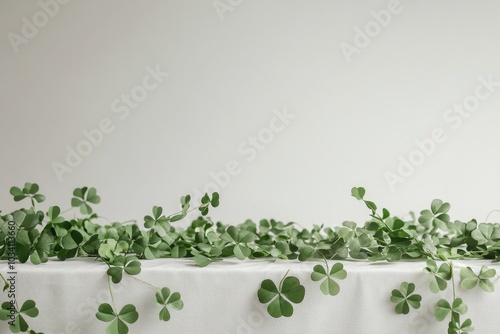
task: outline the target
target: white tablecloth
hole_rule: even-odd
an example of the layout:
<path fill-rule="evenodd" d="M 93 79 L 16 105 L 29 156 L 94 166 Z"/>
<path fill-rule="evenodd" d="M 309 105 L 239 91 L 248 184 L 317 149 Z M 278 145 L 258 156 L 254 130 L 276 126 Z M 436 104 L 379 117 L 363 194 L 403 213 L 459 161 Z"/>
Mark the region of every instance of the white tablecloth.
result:
<path fill-rule="evenodd" d="M 374 333 L 393 334 L 426 333 L 446 334 L 448 320 L 439 323 L 433 316 L 434 303 L 441 298 L 451 299 L 451 288 L 438 294 L 431 293 L 428 286 L 432 277 L 424 272 L 425 262 L 378 263 L 347 261 L 342 262 L 348 274 L 346 279 L 339 282 L 341 289 L 337 296 L 325 296 L 320 291 L 318 282 L 313 282 L 310 278 L 313 266 L 322 262 L 277 261 L 265 260 L 243 261 L 228 259 L 200 269 L 189 259 L 161 259 L 142 262 L 142 271 L 137 277 L 159 287 L 165 286 L 180 293 L 185 307 L 180 311 L 171 310 L 171 321 L 163 322 L 158 319 L 159 308 L 154 300 L 156 289 L 125 275 L 120 285 L 112 285 L 118 309 L 129 303 L 136 305 L 139 315 L 138 321 L 129 327 L 131 334 L 174 333 L 212 333 L 216 334 L 237 333 L 328 333 L 353 334 Z M 34 299 L 40 311 L 38 318 L 28 318 L 33 329 L 49 334 L 93 334 L 104 333 L 107 325 L 96 318 L 95 314 L 100 303 L 110 302 L 105 264 L 89 259 L 72 259 L 64 262 L 53 260 L 41 265 L 17 264 L 17 291 L 18 300 Z M 298 277 L 307 290 L 302 304 L 295 304 L 293 317 L 274 319 L 267 314 L 265 305 L 258 303 L 257 292 L 263 280 L 269 278 L 278 283 L 289 268 L 289 275 Z M 461 297 L 469 307 L 468 314 L 462 319 L 471 318 L 477 334 L 499 333 L 500 324 L 500 292 L 487 293 L 477 288 L 472 291 L 462 289 L 456 279 L 457 297 Z M 401 281 L 416 283 L 418 293 L 423 296 L 422 307 L 405 316 L 394 313 L 394 304 L 389 301 L 392 289 L 399 288 Z M 483 264 L 495 268 L 500 274 L 500 265 L 486 261 L 455 261 L 457 278 L 460 267 L 469 266 L 477 273 Z M 0 333 L 8 333 L 7 323 L 1 322 Z M 0 271 L 5 275 L 7 271 L 7 263 L 1 262 Z M 3 293 L 2 302 L 7 298 Z"/>

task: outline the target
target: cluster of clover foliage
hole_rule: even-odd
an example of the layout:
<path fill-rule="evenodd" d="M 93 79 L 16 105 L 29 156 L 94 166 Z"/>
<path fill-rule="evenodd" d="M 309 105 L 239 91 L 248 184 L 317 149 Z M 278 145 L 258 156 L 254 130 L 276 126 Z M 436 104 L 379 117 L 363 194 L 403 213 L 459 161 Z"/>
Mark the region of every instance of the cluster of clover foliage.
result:
<path fill-rule="evenodd" d="M 107 274 L 111 304 L 102 303 L 95 312 L 98 320 L 109 323 L 106 334 L 127 334 L 129 325 L 137 321 L 139 314 L 133 303 L 119 307 L 115 305 L 111 285 L 120 283 L 125 274 L 156 289 L 153 301 L 159 306 L 159 321 L 169 321 L 172 310 L 180 311 L 184 305 L 179 292 L 172 292 L 168 287 L 157 287 L 136 277 L 141 271 L 141 260 L 164 258 L 191 258 L 198 266 L 203 267 L 227 257 L 235 257 L 239 260 L 265 258 L 316 262 L 311 271 L 310 279 L 317 283 L 322 293 L 334 297 L 341 291 L 338 281 L 347 278 L 347 273 L 341 262 L 330 263 L 350 258 L 363 260 L 391 262 L 410 259 L 426 261 L 424 272 L 428 273 L 431 293 L 441 293 L 450 288 L 452 292 L 452 299 L 440 299 L 434 306 L 437 321 L 449 320 L 448 333 L 467 333 L 473 330 L 471 319 L 462 320 L 469 309 L 457 294 L 458 285 L 464 289 L 479 288 L 489 293 L 495 289 L 491 279 L 497 278 L 496 270 L 483 266 L 478 274 L 469 267 L 460 268 L 460 284 L 454 268 L 454 260 L 474 258 L 500 261 L 500 224 L 451 221 L 448 212 L 451 205 L 440 200 L 432 201 L 430 209 L 423 210 L 418 217 L 412 213 L 409 219 L 398 218 L 385 209 L 379 210 L 374 202 L 365 199 L 365 190 L 360 187 L 351 189 L 352 196 L 365 204 L 370 213 L 370 219 L 362 225 L 347 220 L 337 227 L 326 227 L 314 225 L 312 229 L 303 229 L 292 223 L 285 224 L 274 220 L 262 220 L 257 224 L 249 220 L 236 226 L 215 223 L 207 216 L 209 209 L 219 205 L 218 193 L 205 194 L 197 207 L 191 208 L 189 195 L 181 197 L 181 210 L 171 215 L 164 215 L 162 207 L 154 206 L 141 225 L 133 221 L 103 225 L 97 223 L 98 216 L 92 207 L 101 201 L 94 188 L 79 188 L 74 190 L 70 208 L 62 213 L 59 206 L 49 206 L 46 211 L 39 210 L 37 205 L 45 200 L 36 183 L 26 183 L 23 188 L 13 187 L 9 190 L 15 201 L 29 200 L 30 206 L 5 215 L 0 215 L 0 258 L 10 264 L 15 261 L 39 264 L 47 262 L 50 257 L 62 260 L 77 257 L 93 257 L 102 262 Z M 301 303 L 305 296 L 305 289 L 298 277 L 290 276 L 288 270 L 278 283 L 266 278 L 256 293 L 261 304 L 266 304 L 269 315 L 275 318 L 293 316 L 293 304 Z M 40 334 L 29 326 L 27 317 L 36 317 L 44 311 L 39 311 L 34 300 L 19 301 L 9 292 L 12 282 L 0 273 L 4 286 L 5 301 L 1 304 L 0 319 L 8 322 L 12 333 L 24 332 Z M 415 283 L 402 282 L 399 289 L 394 289 L 388 299 L 395 304 L 395 313 L 408 314 L 412 308 L 417 309 L 421 306 L 423 296 L 415 293 Z M 184 218 L 191 210 L 199 210 L 201 215 L 185 229 L 176 228 L 174 223 Z M 71 210 L 79 210 L 81 217 L 67 219 L 62 214 Z"/>

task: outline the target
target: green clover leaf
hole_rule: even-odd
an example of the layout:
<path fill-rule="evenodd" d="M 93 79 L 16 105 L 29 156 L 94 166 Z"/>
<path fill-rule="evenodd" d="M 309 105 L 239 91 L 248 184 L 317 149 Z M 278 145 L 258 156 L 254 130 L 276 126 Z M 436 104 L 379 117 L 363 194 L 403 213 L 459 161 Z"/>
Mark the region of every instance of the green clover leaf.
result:
<path fill-rule="evenodd" d="M 171 294 L 169 288 L 163 287 L 156 292 L 156 300 L 158 304 L 162 307 L 159 314 L 159 319 L 163 321 L 169 321 L 171 316 L 167 306 L 169 306 L 176 310 L 182 310 L 184 305 L 179 292 L 175 292 Z"/>
<path fill-rule="evenodd" d="M 206 216 L 208 214 L 210 205 L 214 208 L 218 206 L 220 203 L 219 193 L 215 192 L 211 194 L 213 195 L 211 199 L 210 197 L 207 193 L 202 197 L 200 206 L 198 208 L 202 215 L 202 216 Z"/>
<path fill-rule="evenodd" d="M 323 294 L 328 295 L 334 296 L 338 294 L 340 290 L 340 286 L 335 282 L 333 278 L 344 280 L 347 276 L 347 272 L 343 269 L 343 265 L 340 263 L 336 263 L 329 271 L 328 264 L 326 264 L 326 268 L 320 265 L 316 265 L 313 269 L 313 273 L 311 275 L 311 279 L 314 281 L 319 281 L 323 280 L 320 286 L 320 290 L 321 290 Z"/>
<path fill-rule="evenodd" d="M 429 260 L 426 262 L 427 266 L 424 270 L 429 273 L 433 275 L 433 279 L 430 284 L 430 289 L 433 293 L 437 293 L 446 289 L 447 285 L 447 281 L 448 281 L 452 278 L 451 268 L 448 263 L 443 263 L 438 269 L 436 262 L 433 260 Z"/>
<path fill-rule="evenodd" d="M 23 189 L 14 186 L 10 188 L 10 193 L 13 197 L 16 202 L 20 201 L 26 198 L 30 198 L 33 208 L 35 205 L 35 201 L 38 203 L 45 201 L 45 196 L 41 194 L 38 194 L 39 188 L 38 184 L 34 183 L 25 183 Z"/>
<path fill-rule="evenodd" d="M 14 312 L 14 324 L 9 326 L 12 333 L 24 332 L 28 331 L 29 327 L 27 323 L 22 314 L 33 318 L 38 316 L 39 312 L 36 306 L 36 303 L 32 300 L 26 300 L 18 311 L 9 301 L 2 303 L 0 311 L 0 320 L 9 321 L 11 320 L 10 315 L 12 314 L 11 310 L 15 311 Z"/>
<path fill-rule="evenodd" d="M 463 315 L 467 312 L 468 309 L 465 303 L 464 304 L 461 298 L 458 298 L 454 300 L 452 305 L 449 304 L 447 300 L 441 299 L 436 303 L 434 313 L 437 320 L 440 321 L 444 320 L 450 312 L 455 313 L 457 313 Z"/>
<path fill-rule="evenodd" d="M 190 195 L 185 195 L 187 196 L 182 196 L 180 200 L 181 204 L 181 213 L 178 214 L 171 217 L 170 221 L 173 222 L 179 221 L 180 220 L 184 218 L 187 214 L 190 207 L 190 205 L 189 203 L 191 198 Z"/>
<path fill-rule="evenodd" d="M 90 188 L 84 187 L 82 188 L 76 188 L 73 193 L 74 197 L 71 199 L 71 203 L 72 207 L 79 208 L 81 213 L 90 215 L 93 211 L 91 207 L 88 203 L 97 204 L 100 202 L 100 197 L 98 196 L 95 188 Z"/>
<path fill-rule="evenodd" d="M 165 238 L 170 230 L 170 224 L 169 226 L 170 219 L 162 214 L 164 210 L 159 206 L 154 206 L 152 209 L 153 216 L 147 215 L 144 218 L 144 225 L 146 228 L 150 228 L 156 232 L 161 238 Z"/>
<path fill-rule="evenodd" d="M 106 332 L 108 334 L 127 334 L 129 330 L 127 324 L 132 324 L 136 322 L 139 316 L 134 305 L 128 304 L 123 307 L 117 315 L 109 303 L 104 303 L 99 306 L 96 316 L 100 321 L 107 322 L 113 322 L 107 327 Z"/>
<path fill-rule="evenodd" d="M 399 290 L 395 289 L 392 291 L 390 301 L 396 304 L 395 309 L 396 313 L 401 314 L 408 314 L 410 310 L 410 306 L 415 309 L 420 308 L 420 303 L 422 299 L 421 295 L 413 294 L 415 287 L 414 283 L 402 282 Z"/>
<path fill-rule="evenodd" d="M 450 208 L 450 204 L 446 202 L 446 203 L 439 199 L 434 199 L 431 204 L 431 210 L 425 210 L 421 211 L 420 216 L 418 220 L 420 224 L 424 225 L 425 227 L 430 228 L 437 227 L 444 231 L 448 231 L 447 225 L 451 219 L 447 213 Z"/>
<path fill-rule="evenodd" d="M 255 234 L 247 230 L 239 229 L 234 226 L 228 226 L 225 233 L 220 236 L 221 239 L 228 242 L 232 244 L 230 247 L 232 247 L 233 254 L 239 259 L 242 260 L 246 258 L 250 255 L 252 251 L 246 244 L 251 243 L 257 238 Z"/>
<path fill-rule="evenodd" d="M 280 282 L 278 289 L 274 282 L 268 278 L 261 283 L 261 287 L 258 291 L 258 298 L 261 303 L 265 304 L 269 303 L 267 310 L 270 315 L 275 318 L 278 318 L 282 316 L 289 317 L 293 315 L 293 307 L 290 302 L 298 304 L 303 301 L 305 294 L 305 288 L 300 283 L 299 279 L 293 276 L 287 277 L 288 271 Z"/>
<path fill-rule="evenodd" d="M 496 270 L 482 265 L 479 275 L 476 275 L 470 267 L 465 267 L 460 270 L 460 275 L 462 279 L 461 284 L 462 288 L 467 289 L 473 289 L 477 284 L 483 290 L 487 292 L 494 292 L 494 286 L 490 279 L 496 276 Z"/>

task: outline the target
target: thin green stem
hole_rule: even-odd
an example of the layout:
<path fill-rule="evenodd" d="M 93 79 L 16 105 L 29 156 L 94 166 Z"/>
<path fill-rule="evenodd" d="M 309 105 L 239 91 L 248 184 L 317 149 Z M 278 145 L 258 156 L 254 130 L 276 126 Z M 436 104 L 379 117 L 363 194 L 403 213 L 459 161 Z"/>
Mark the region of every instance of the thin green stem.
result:
<path fill-rule="evenodd" d="M 279 284 L 279 291 L 283 290 L 282 289 L 282 285 L 284 280 L 287 276 L 290 270 L 289 268 L 281 280 Z"/>
<path fill-rule="evenodd" d="M 451 272 L 452 287 L 453 297 L 453 301 L 455 301 L 456 295 L 455 283 L 454 268 L 453 262 L 451 260 L 447 263 L 449 263 Z"/>
<path fill-rule="evenodd" d="M 3 275 L 0 273 L 0 276 L 2 280 L 3 280 L 5 284 L 10 286 L 9 282 L 5 279 Z"/>
<path fill-rule="evenodd" d="M 150 283 L 136 277 L 132 275 L 129 275 L 130 277 L 147 285 L 153 288 L 158 289 L 160 288 Z"/>
<path fill-rule="evenodd" d="M 108 286 L 111 298 L 113 310 L 114 310 L 116 314 L 118 313 L 117 310 L 115 302 L 114 297 L 111 286 L 111 278 L 112 277 L 108 276 Z"/>

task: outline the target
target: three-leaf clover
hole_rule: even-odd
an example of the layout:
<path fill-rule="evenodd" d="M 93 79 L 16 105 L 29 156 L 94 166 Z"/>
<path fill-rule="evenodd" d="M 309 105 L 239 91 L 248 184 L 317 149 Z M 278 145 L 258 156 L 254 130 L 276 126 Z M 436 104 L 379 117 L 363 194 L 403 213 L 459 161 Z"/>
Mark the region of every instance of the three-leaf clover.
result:
<path fill-rule="evenodd" d="M 129 330 L 127 324 L 132 324 L 136 322 L 139 316 L 134 305 L 128 304 L 121 309 L 119 313 L 116 313 L 113 309 L 111 305 L 107 303 L 104 303 L 99 306 L 96 316 L 98 319 L 104 322 L 113 322 L 107 327 L 106 332 L 108 334 L 127 334 Z"/>
<path fill-rule="evenodd" d="M 92 214 L 93 210 L 88 203 L 97 204 L 100 202 L 100 197 L 98 196 L 95 188 L 90 188 L 84 187 L 82 188 L 76 188 L 73 193 L 74 197 L 71 199 L 71 203 L 72 207 L 78 208 L 79 206 L 81 214 Z"/>
<path fill-rule="evenodd" d="M 147 215 L 144 218 L 144 225 L 146 228 L 150 228 L 157 232 L 160 237 L 165 237 L 170 230 L 170 226 L 169 224 L 170 219 L 162 214 L 163 212 L 163 208 L 159 206 L 154 206 L 152 209 L 153 216 Z"/>
<path fill-rule="evenodd" d="M 10 192 L 10 194 L 14 196 L 14 201 L 18 202 L 26 198 L 30 198 L 33 207 L 35 206 L 34 202 L 40 203 L 44 201 L 45 200 L 45 196 L 41 194 L 38 194 L 39 188 L 38 184 L 34 183 L 25 183 L 25 184 L 22 190 L 18 187 L 11 187 Z"/>
<path fill-rule="evenodd" d="M 210 205 L 215 208 L 219 205 L 220 201 L 219 195 L 217 192 L 213 192 L 215 193 L 212 193 L 212 197 L 211 199 L 207 193 L 202 197 L 200 206 L 198 208 L 202 216 L 206 216 L 208 214 Z"/>
<path fill-rule="evenodd" d="M 10 326 L 11 331 L 14 333 L 24 332 L 28 331 L 29 327 L 26 321 L 22 315 L 23 314 L 30 317 L 38 317 L 39 311 L 36 307 L 36 303 L 32 300 L 26 300 L 23 304 L 19 310 L 9 301 L 2 303 L 0 311 L 0 320 L 12 320 L 11 315 L 14 315 L 14 322 Z"/>
<path fill-rule="evenodd" d="M 494 292 L 494 286 L 490 279 L 496 276 L 496 270 L 482 265 L 479 275 L 476 275 L 470 267 L 465 267 L 460 270 L 460 275 L 462 279 L 461 286 L 465 289 L 473 289 L 477 284 L 483 290 L 487 292 Z"/>
<path fill-rule="evenodd" d="M 156 292 L 156 301 L 162 308 L 159 314 L 159 319 L 163 321 L 169 321 L 171 316 L 167 306 L 169 306 L 176 310 L 181 310 L 184 306 L 180 293 L 176 292 L 171 294 L 169 288 L 163 287 Z"/>
<path fill-rule="evenodd" d="M 421 295 L 412 293 L 415 291 L 415 284 L 406 282 L 402 282 L 399 290 L 395 289 L 392 291 L 390 301 L 396 304 L 395 309 L 396 313 L 401 314 L 408 314 L 410 310 L 410 306 L 415 309 L 420 308 L 420 303 L 422 299 Z"/>
<path fill-rule="evenodd" d="M 282 316 L 289 317 L 293 314 L 293 307 L 291 303 L 299 303 L 303 301 L 305 294 L 305 288 L 300 283 L 299 279 L 293 276 L 287 277 L 288 271 L 280 282 L 278 288 L 272 280 L 268 279 L 264 280 L 261 284 L 261 287 L 258 291 L 258 298 L 260 302 L 264 304 L 269 303 L 267 310 L 270 315 L 275 318 L 278 318 Z"/>
<path fill-rule="evenodd" d="M 313 269 L 313 273 L 311 275 L 311 279 L 314 281 L 318 281 L 323 280 L 320 286 L 320 290 L 321 290 L 323 294 L 328 295 L 334 296 L 338 294 L 340 290 L 339 285 L 332 279 L 334 278 L 342 280 L 347 277 L 347 272 L 343 269 L 343 265 L 340 263 L 336 263 L 329 271 L 328 263 L 326 263 L 326 268 L 320 265 L 316 265 Z"/>
<path fill-rule="evenodd" d="M 429 273 L 433 275 L 433 279 L 430 284 L 430 290 L 434 293 L 438 293 L 440 290 L 443 291 L 447 288 L 447 281 L 451 280 L 452 275 L 451 268 L 448 263 L 443 263 L 438 269 L 436 262 L 433 260 L 429 260 L 426 262 L 427 266 L 424 270 Z"/>
<path fill-rule="evenodd" d="M 436 304 L 434 313 L 437 320 L 440 321 L 444 320 L 450 312 L 454 313 L 458 313 L 462 315 L 466 313 L 468 309 L 465 303 L 464 304 L 461 298 L 456 298 L 451 305 L 444 299 L 440 299 Z"/>
<path fill-rule="evenodd" d="M 444 203 L 439 199 L 434 199 L 431 204 L 431 210 L 425 210 L 421 211 L 420 216 L 418 220 L 420 223 L 428 228 L 434 227 L 438 227 L 442 230 L 447 231 L 447 225 L 449 222 L 450 218 L 447 213 L 450 208 L 450 204 L 446 202 Z"/>
<path fill-rule="evenodd" d="M 107 271 L 108 276 L 110 276 L 112 280 L 115 284 L 119 283 L 122 279 L 123 271 L 130 275 L 136 275 L 140 273 L 141 269 L 141 264 L 135 256 L 118 256 L 113 260 L 113 265 Z"/>

